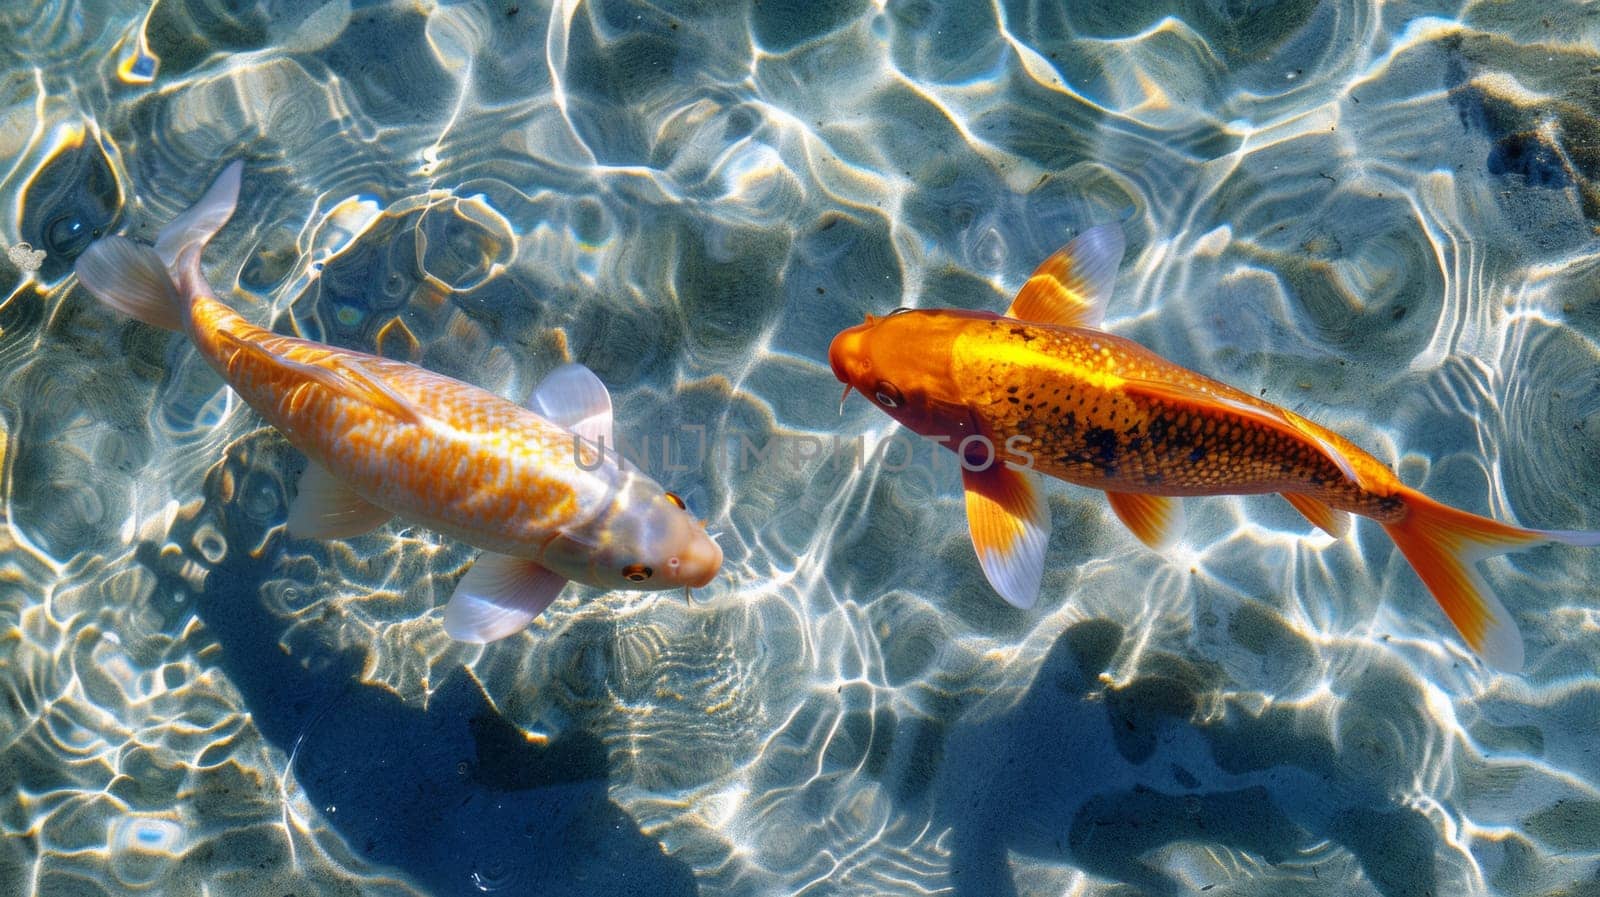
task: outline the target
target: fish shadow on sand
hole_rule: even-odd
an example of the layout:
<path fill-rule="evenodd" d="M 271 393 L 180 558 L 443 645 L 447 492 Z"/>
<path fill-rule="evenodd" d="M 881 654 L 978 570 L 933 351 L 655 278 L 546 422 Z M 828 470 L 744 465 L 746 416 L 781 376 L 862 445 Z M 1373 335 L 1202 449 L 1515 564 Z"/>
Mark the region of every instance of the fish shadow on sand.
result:
<path fill-rule="evenodd" d="M 430 894 L 446 897 L 496 891 L 565 895 L 648 893 L 680 897 L 698 893 L 690 868 L 665 854 L 608 796 L 607 754 L 600 740 L 584 731 L 568 731 L 545 746 L 535 745 L 495 711 L 471 676 L 459 670 L 438 686 L 424 707 L 404 701 L 388 687 L 361 682 L 362 651 L 306 659 L 279 646 L 287 623 L 263 602 L 261 584 L 275 577 L 276 540 L 257 556 L 235 547 L 217 564 L 208 563 L 191 547 L 178 559 L 149 542 L 137 548 L 136 558 L 161 578 L 156 595 L 183 594 L 189 586 L 176 572 L 186 561 L 210 568 L 194 609 L 222 650 L 204 656 L 226 673 L 263 736 L 291 757 L 293 779 L 351 850 L 367 861 L 400 869 Z M 234 546 L 260 543 L 260 528 L 221 500 L 208 500 L 197 515 L 179 515 L 168 543 L 193 547 L 197 529 L 209 522 Z M 208 477 L 206 495 L 216 497 L 221 475 L 241 478 L 248 468 L 277 461 L 260 455 L 287 451 L 274 436 L 242 441 Z"/>
<path fill-rule="evenodd" d="M 1073 865 L 1096 877 L 1125 884 L 1128 894 L 1175 895 L 1230 882 L 1179 880 L 1158 854 L 1165 848 L 1188 844 L 1241 850 L 1268 864 L 1282 863 L 1326 841 L 1348 849 L 1378 892 L 1388 897 L 1420 897 L 1439 893 L 1434 863 L 1443 845 L 1426 817 L 1394 801 L 1384 783 L 1386 773 L 1361 770 L 1361 763 L 1306 727 L 1295 710 L 1271 708 L 1257 717 L 1234 711 L 1196 722 L 1199 694 L 1192 679 L 1154 674 L 1114 688 L 1097 680 L 1116 652 L 1124 634 L 1114 622 L 1092 621 L 1070 627 L 1054 643 L 1027 692 L 1015 704 L 990 717 L 981 703 L 952 729 L 930 784 L 936 828 L 949 828 L 951 886 L 960 897 L 1008 897 L 1017 893 L 1009 859 L 1014 855 Z"/>

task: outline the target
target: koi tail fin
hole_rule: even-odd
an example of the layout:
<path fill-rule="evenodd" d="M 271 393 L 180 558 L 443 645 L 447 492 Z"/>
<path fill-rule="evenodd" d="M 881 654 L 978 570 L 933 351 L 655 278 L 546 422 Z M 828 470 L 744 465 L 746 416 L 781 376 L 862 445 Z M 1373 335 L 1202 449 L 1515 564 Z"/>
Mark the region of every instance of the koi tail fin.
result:
<path fill-rule="evenodd" d="M 158 235 L 155 249 L 165 266 L 175 271 L 178 260 L 186 249 L 203 247 L 230 219 L 236 206 L 242 179 L 242 162 L 237 160 L 227 165 L 195 204 L 164 227 Z"/>
<path fill-rule="evenodd" d="M 120 312 L 148 324 L 182 332 L 187 315 L 185 293 L 207 289 L 199 276 L 198 257 L 206 242 L 227 222 L 236 204 L 243 165 L 236 161 L 227 167 L 195 205 L 162 229 L 154 249 L 117 235 L 98 240 L 81 254 L 74 265 L 81 284 L 102 302 Z"/>
<path fill-rule="evenodd" d="M 1516 527 L 1441 504 L 1411 489 L 1402 494 L 1409 513 L 1400 521 L 1383 526 L 1466 641 L 1488 664 L 1511 673 L 1520 669 L 1524 659 L 1523 639 L 1513 618 L 1476 571 L 1474 563 L 1486 557 L 1553 541 L 1578 546 L 1600 546 L 1600 532 L 1535 530 Z"/>
<path fill-rule="evenodd" d="M 75 262 L 75 270 L 82 285 L 101 302 L 119 312 L 150 325 L 180 332 L 184 327 L 184 305 L 176 284 L 154 249 L 120 236 L 112 235 L 96 241 L 83 252 Z"/>

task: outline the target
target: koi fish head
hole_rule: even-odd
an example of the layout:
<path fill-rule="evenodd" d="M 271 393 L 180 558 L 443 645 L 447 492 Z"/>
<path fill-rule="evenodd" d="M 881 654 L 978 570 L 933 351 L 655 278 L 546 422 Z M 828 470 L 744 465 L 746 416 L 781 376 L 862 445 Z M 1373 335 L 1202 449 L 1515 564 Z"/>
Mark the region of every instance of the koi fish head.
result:
<path fill-rule="evenodd" d="M 867 316 L 867 320 L 836 335 L 829 349 L 830 364 L 837 378 L 846 385 L 846 397 L 852 388 L 906 427 L 922 435 L 959 437 L 974 431 L 972 417 L 950 371 L 956 337 L 975 319 L 993 317 L 980 313 L 939 310 L 899 309 L 884 317 Z"/>
<path fill-rule="evenodd" d="M 687 512 L 682 500 L 639 472 L 629 471 L 610 506 L 584 525 L 563 533 L 546 549 L 542 563 L 569 578 L 605 588 L 628 590 L 658 590 L 706 586 L 719 572 L 724 553 L 701 523 Z"/>

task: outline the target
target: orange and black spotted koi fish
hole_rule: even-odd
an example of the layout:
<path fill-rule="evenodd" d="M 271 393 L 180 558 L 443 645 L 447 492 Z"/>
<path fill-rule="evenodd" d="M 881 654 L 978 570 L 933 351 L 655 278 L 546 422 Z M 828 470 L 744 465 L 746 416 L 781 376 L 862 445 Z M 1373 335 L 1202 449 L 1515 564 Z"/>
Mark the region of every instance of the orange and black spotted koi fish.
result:
<path fill-rule="evenodd" d="M 187 334 L 203 357 L 248 404 L 311 459 L 289 512 L 287 529 L 293 537 L 342 538 L 370 531 L 397 514 L 485 550 L 455 589 L 444 615 L 445 630 L 456 639 L 486 643 L 523 629 L 573 581 L 605 588 L 648 590 L 706 585 L 719 571 L 723 552 L 677 498 L 605 446 L 614 444 L 611 400 L 603 383 L 583 365 L 567 364 L 550 373 L 523 407 L 474 386 L 402 362 L 280 335 L 253 325 L 217 299 L 200 271 L 200 252 L 234 212 L 243 166 L 230 165 L 195 206 L 163 229 L 154 248 L 115 235 L 93 243 L 75 263 L 80 282 L 103 303 L 146 323 Z"/>
<path fill-rule="evenodd" d="M 1348 530 L 1348 512 L 1371 518 L 1384 527 L 1468 643 L 1494 666 L 1519 670 L 1525 651 L 1516 623 L 1473 568 L 1480 558 L 1545 542 L 1600 546 L 1600 532 L 1528 530 L 1448 507 L 1406 486 L 1380 461 L 1337 434 L 1285 409 L 1167 361 L 1130 340 L 1098 330 L 1125 246 L 1120 226 L 1104 224 L 1083 233 L 1037 268 L 1004 315 L 972 311 L 903 309 L 845 330 L 830 344 L 830 362 L 835 375 L 906 427 L 960 452 L 970 529 L 980 564 L 993 587 L 1014 606 L 1031 607 L 1037 598 L 1051 521 L 1029 470 L 1106 492 L 1113 512 L 1145 543 L 1159 550 L 1182 531 L 1180 496 L 1279 493 L 1316 525 L 1338 538 Z"/>

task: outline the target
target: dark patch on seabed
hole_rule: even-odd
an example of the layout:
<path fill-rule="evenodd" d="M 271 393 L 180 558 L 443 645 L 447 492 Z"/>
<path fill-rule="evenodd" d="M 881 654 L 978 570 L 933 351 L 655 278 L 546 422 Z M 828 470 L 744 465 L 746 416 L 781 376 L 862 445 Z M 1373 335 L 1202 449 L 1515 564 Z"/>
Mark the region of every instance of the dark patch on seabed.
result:
<path fill-rule="evenodd" d="M 1584 217 L 1591 223 L 1600 222 L 1600 120 L 1593 101 L 1600 96 L 1600 74 L 1592 54 L 1543 46 L 1519 46 L 1499 37 L 1479 34 L 1446 40 L 1445 86 L 1466 130 L 1482 133 L 1491 143 L 1485 165 L 1490 174 L 1503 178 L 1514 178 L 1526 186 L 1558 190 L 1575 188 Z M 1497 89 L 1494 82 L 1475 78 L 1481 72 L 1509 72 L 1520 82 L 1552 97 L 1531 102 L 1517 94 Z"/>
<path fill-rule="evenodd" d="M 606 754 L 601 741 L 586 732 L 569 730 L 546 747 L 535 746 L 495 711 L 471 677 L 458 671 L 440 685 L 424 708 L 405 702 L 388 688 L 360 683 L 362 657 L 359 650 L 308 659 L 279 648 L 285 623 L 262 603 L 261 584 L 271 578 L 280 540 L 276 539 L 257 557 L 236 548 L 214 567 L 189 548 L 183 557 L 163 556 L 159 545 L 144 543 L 136 558 L 161 578 L 156 594 L 174 594 L 188 587 L 176 571 L 187 562 L 210 568 L 195 610 L 222 651 L 204 656 L 227 673 L 263 736 L 292 757 L 293 776 L 317 808 L 335 807 L 322 818 L 364 859 L 401 870 L 436 897 L 479 895 L 485 890 L 550 897 L 624 894 L 689 895 L 699 893 L 689 867 L 665 854 L 608 796 Z M 278 437 L 264 434 L 235 445 L 208 478 L 204 508 L 175 522 L 168 543 L 192 547 L 196 529 L 209 522 L 235 547 L 260 543 L 259 525 L 219 511 L 227 504 L 217 499 L 224 474 L 238 479 L 282 450 Z"/>
<path fill-rule="evenodd" d="M 1426 817 L 1392 799 L 1383 770 L 1296 724 L 1291 709 L 1269 708 L 1259 715 L 1196 713 L 1212 675 L 1177 657 L 1141 663 L 1152 671 L 1124 685 L 1107 687 L 1098 680 L 1124 641 L 1121 628 L 1108 621 L 1090 621 L 1068 628 L 1055 642 L 1023 698 L 997 715 L 954 724 L 943 747 L 914 730 L 939 724 L 926 721 L 905 726 L 895 744 L 903 753 L 882 768 L 909 773 L 889 786 L 903 805 L 930 800 L 936 830 L 950 828 L 951 885 L 959 897 L 1014 897 L 1009 857 L 1020 855 L 1073 866 L 1147 895 L 1189 895 L 1191 888 L 1145 859 L 1168 845 L 1196 842 L 1237 849 L 1276 865 L 1326 840 L 1340 845 L 1361 863 L 1367 878 L 1384 897 L 1429 897 L 1438 894 L 1434 860 L 1444 845 Z M 1342 715 L 1402 714 L 1398 706 L 1416 698 L 1404 677 L 1379 674 L 1346 699 Z"/>
<path fill-rule="evenodd" d="M 21 203 L 20 237 L 31 246 L 45 253 L 37 275 L 42 281 L 51 282 L 66 276 L 77 257 L 93 241 L 112 228 L 120 212 L 117 182 L 105 153 L 92 139 L 85 138 L 70 149 L 55 156 L 27 184 Z"/>

